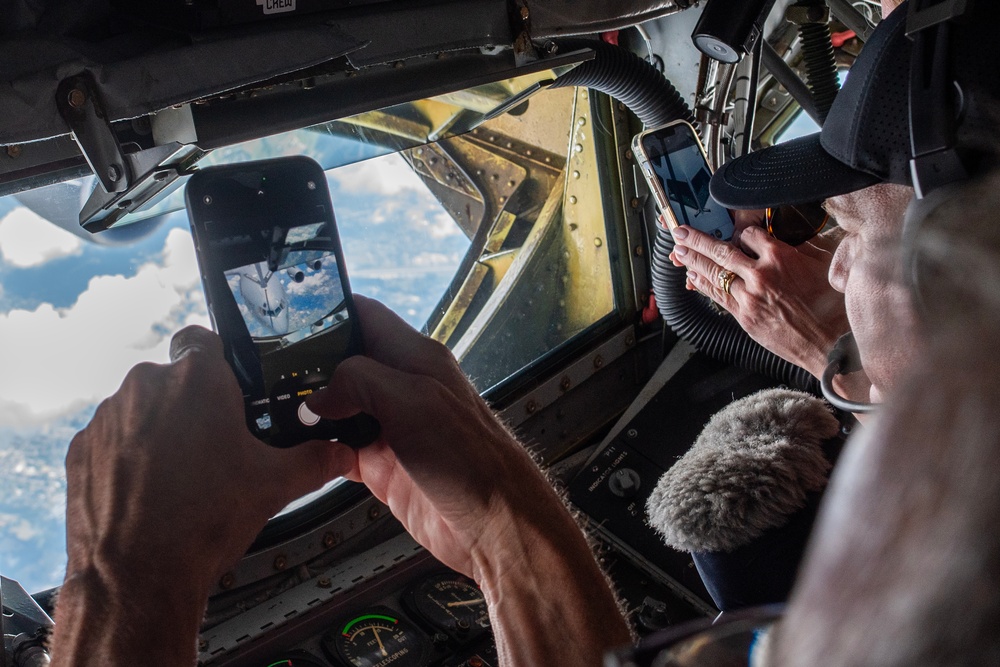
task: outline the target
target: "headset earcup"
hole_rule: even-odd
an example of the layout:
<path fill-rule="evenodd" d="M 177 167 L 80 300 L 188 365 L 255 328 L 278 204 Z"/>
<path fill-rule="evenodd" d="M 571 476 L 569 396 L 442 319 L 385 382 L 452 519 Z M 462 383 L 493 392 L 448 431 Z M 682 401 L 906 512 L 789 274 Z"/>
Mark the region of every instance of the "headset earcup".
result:
<path fill-rule="evenodd" d="M 926 272 L 918 239 L 931 220 L 943 214 L 948 215 L 947 210 L 953 201 L 961 201 L 961 194 L 967 184 L 963 182 L 939 188 L 923 198 L 912 197 L 906 211 L 903 226 L 901 255 L 903 264 L 902 276 L 910 290 L 915 308 L 922 316 L 925 312 L 925 303 L 927 296 L 927 291 L 924 286 L 928 280 L 932 279 Z"/>

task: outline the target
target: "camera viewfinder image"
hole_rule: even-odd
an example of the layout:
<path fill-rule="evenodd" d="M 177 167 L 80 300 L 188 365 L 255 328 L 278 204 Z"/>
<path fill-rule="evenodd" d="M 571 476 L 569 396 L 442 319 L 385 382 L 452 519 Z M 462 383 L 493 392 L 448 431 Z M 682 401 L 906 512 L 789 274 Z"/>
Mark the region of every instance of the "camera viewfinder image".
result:
<path fill-rule="evenodd" d="M 348 314 L 335 253 L 325 250 L 290 250 L 274 271 L 266 260 L 226 271 L 225 276 L 251 337 L 255 340 L 277 341 L 284 347 L 318 334 L 347 320 Z"/>

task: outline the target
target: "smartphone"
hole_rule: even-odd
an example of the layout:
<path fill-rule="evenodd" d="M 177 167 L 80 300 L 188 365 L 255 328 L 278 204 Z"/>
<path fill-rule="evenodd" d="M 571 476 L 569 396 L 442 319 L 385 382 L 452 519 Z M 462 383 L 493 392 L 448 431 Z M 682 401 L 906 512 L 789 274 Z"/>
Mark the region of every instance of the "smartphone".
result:
<path fill-rule="evenodd" d="M 709 186 L 712 174 L 703 146 L 694 128 L 686 121 L 676 121 L 661 127 L 640 133 L 633 139 L 633 153 L 668 225 L 672 229 L 680 225 L 688 225 L 720 240 L 727 241 L 731 239 L 736 228 L 730 211 L 710 197 Z"/>
<path fill-rule="evenodd" d="M 311 439 L 336 439 L 354 447 L 372 442 L 378 434 L 378 423 L 368 414 L 342 420 L 325 420 L 310 411 L 303 401 L 311 394 L 325 387 L 338 364 L 349 356 L 362 353 L 362 341 L 324 172 L 316 162 L 303 156 L 208 167 L 193 174 L 186 187 L 186 202 L 212 325 L 223 340 L 226 357 L 243 391 L 247 426 L 252 434 L 274 447 L 289 447 Z"/>

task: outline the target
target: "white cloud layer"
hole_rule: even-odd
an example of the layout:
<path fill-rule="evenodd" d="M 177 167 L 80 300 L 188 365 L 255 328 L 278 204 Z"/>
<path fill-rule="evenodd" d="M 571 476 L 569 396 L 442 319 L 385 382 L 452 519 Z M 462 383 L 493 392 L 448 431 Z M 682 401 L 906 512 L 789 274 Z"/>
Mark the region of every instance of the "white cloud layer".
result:
<path fill-rule="evenodd" d="M 187 231 L 176 229 L 168 233 L 161 258 L 140 267 L 135 276 L 128 278 L 118 275 L 94 277 L 72 306 L 61 310 L 45 303 L 33 311 L 15 310 L 0 315 L 0 415 L 0 426 L 24 426 L 38 424 L 97 402 L 115 391 L 131 366 L 142 361 L 167 362 L 171 334 L 188 323 L 209 326 L 191 236 Z"/>
<path fill-rule="evenodd" d="M 72 234 L 50 223 L 25 207 L 17 207 L 0 220 L 0 255 L 6 263 L 21 268 L 38 266 L 54 259 L 79 254 L 82 248 L 82 240 Z"/>
<path fill-rule="evenodd" d="M 344 168 L 336 169 L 328 173 L 329 180 L 345 191 L 355 193 L 369 193 L 388 196 L 396 195 L 404 190 L 413 190 L 426 192 L 426 187 L 401 156 L 394 153 L 350 165 Z"/>

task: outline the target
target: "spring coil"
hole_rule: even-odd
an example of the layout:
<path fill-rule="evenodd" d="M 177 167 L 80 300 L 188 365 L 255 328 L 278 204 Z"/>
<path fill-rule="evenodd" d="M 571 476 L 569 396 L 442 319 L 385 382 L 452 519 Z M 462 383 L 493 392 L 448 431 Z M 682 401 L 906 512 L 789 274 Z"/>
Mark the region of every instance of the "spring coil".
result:
<path fill-rule="evenodd" d="M 810 23 L 803 24 L 799 27 L 807 73 L 807 81 L 817 112 L 824 122 L 839 91 L 839 83 L 830 30 L 828 23 Z"/>

